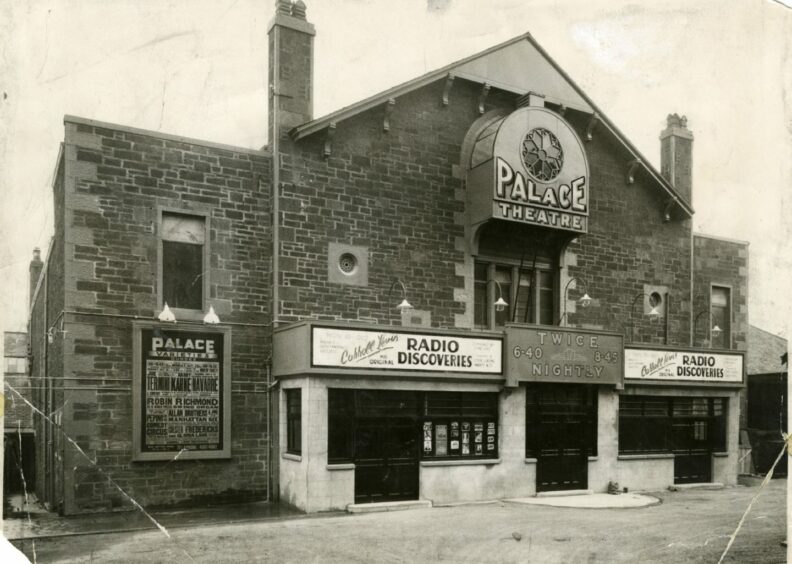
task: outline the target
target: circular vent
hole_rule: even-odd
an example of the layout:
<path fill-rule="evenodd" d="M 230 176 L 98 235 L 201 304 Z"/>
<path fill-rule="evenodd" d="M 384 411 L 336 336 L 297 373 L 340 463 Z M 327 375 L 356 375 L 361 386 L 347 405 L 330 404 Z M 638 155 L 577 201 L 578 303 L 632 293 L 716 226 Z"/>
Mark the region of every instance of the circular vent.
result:
<path fill-rule="evenodd" d="M 356 271 L 358 263 L 357 257 L 350 253 L 344 253 L 340 255 L 338 263 L 339 268 L 344 274 L 351 275 Z"/>
<path fill-rule="evenodd" d="M 564 157 L 561 145 L 557 137 L 547 129 L 541 128 L 535 128 L 528 132 L 523 139 L 521 147 L 521 157 L 528 173 L 536 180 L 544 182 L 552 181 L 559 175 L 563 166 Z"/>

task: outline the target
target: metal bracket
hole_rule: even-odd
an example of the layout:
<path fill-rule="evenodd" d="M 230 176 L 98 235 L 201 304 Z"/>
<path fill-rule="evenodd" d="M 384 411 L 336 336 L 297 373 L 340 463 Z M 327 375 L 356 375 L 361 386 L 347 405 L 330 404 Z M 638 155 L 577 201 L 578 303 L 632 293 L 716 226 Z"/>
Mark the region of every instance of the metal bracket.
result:
<path fill-rule="evenodd" d="M 323 154 L 325 158 L 329 157 L 332 153 L 332 143 L 336 132 L 337 126 L 336 122 L 331 122 L 327 127 L 325 139 L 324 144 L 324 149 Z"/>
<path fill-rule="evenodd" d="M 390 131 L 390 117 L 393 111 L 396 101 L 394 98 L 389 98 L 384 108 L 383 131 L 386 132 Z"/>
<path fill-rule="evenodd" d="M 638 168 L 642 163 L 641 159 L 637 158 L 632 160 L 628 163 L 629 169 L 628 167 L 627 182 L 629 184 L 633 184 L 635 180 L 635 174 Z"/>
<path fill-rule="evenodd" d="M 491 89 L 491 85 L 487 83 L 484 83 L 478 100 L 478 110 L 479 114 L 483 114 L 485 110 L 485 103 L 489 93 Z"/>
<path fill-rule="evenodd" d="M 446 78 L 445 84 L 442 96 L 442 103 L 445 107 L 449 105 L 449 97 L 450 91 L 452 87 L 455 76 L 451 73 L 449 73 Z"/>
<path fill-rule="evenodd" d="M 600 116 L 598 113 L 594 113 L 588 123 L 586 129 L 586 140 L 590 142 L 593 138 L 593 132 L 600 120 Z"/>

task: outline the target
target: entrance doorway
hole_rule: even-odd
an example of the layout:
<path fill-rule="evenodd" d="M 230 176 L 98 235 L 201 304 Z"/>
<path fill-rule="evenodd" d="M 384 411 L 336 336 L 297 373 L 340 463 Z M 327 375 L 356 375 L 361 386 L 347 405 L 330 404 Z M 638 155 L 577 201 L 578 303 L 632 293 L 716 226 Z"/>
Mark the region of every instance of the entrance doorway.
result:
<path fill-rule="evenodd" d="M 418 419 L 419 409 L 418 393 L 410 391 L 358 390 L 347 396 L 351 400 L 352 446 L 351 458 L 355 466 L 355 503 L 361 503 L 419 499 L 419 423 Z"/>
<path fill-rule="evenodd" d="M 588 456 L 596 454 L 597 422 L 597 387 L 588 385 L 558 384 L 531 384 L 526 387 L 526 457 L 536 458 L 536 488 L 538 492 L 549 491 L 587 489 Z"/>
<path fill-rule="evenodd" d="M 355 478 L 355 503 L 402 500 L 418 499 L 418 484 L 419 468 L 416 435 L 416 419 L 408 417 L 375 417 L 361 418 L 358 422 L 356 435 Z"/>
<path fill-rule="evenodd" d="M 672 441 L 674 457 L 674 483 L 678 484 L 695 483 L 706 483 L 712 481 L 712 458 L 713 446 L 718 442 L 714 439 L 716 434 L 714 428 L 715 418 L 711 412 L 713 408 L 718 410 L 718 401 L 713 402 L 708 398 L 676 398 L 673 403 L 672 410 Z"/>
<path fill-rule="evenodd" d="M 25 493 L 26 488 L 28 493 L 34 491 L 35 477 L 35 449 L 34 432 L 5 432 L 4 441 L 4 495 L 19 494 Z"/>

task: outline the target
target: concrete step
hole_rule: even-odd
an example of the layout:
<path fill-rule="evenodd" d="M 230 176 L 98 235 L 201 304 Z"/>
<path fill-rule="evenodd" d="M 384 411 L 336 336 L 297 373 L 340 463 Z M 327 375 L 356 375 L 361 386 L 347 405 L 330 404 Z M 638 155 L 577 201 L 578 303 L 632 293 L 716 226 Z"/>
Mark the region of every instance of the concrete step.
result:
<path fill-rule="evenodd" d="M 401 501 L 357 504 L 351 504 L 347 505 L 347 512 L 355 514 L 406 510 L 411 509 L 432 508 L 432 502 L 428 500 L 412 500 L 408 501 Z"/>
<path fill-rule="evenodd" d="M 588 489 L 584 490 L 562 490 L 541 492 L 537 492 L 535 497 L 561 497 L 581 495 L 592 495 L 594 490 Z"/>
<path fill-rule="evenodd" d="M 678 490 L 676 491 L 695 489 L 700 489 L 715 490 L 724 488 L 724 484 L 717 482 L 712 482 L 708 483 L 701 483 L 679 484 L 675 484 L 668 488 L 673 491 Z"/>

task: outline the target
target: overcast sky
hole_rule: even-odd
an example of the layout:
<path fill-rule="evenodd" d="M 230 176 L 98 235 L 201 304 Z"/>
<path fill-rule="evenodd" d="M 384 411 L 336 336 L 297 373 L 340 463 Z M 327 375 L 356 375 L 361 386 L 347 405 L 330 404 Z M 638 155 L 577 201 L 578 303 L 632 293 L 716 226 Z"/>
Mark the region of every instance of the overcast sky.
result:
<path fill-rule="evenodd" d="M 715 0 L 652 2 L 533 0 L 472 1 L 466 0 L 306 0 L 309 21 L 315 24 L 315 109 L 316 117 L 528 31 L 659 169 L 659 136 L 668 113 L 685 114 L 694 136 L 694 230 L 750 242 L 750 323 L 785 336 L 792 308 L 792 258 L 790 216 L 792 185 L 792 10 L 773 0 Z M 260 147 L 266 143 L 267 83 L 267 25 L 274 11 L 274 0 L 0 0 L 0 256 L 0 330 L 24 330 L 27 316 L 27 269 L 33 246 L 46 251 L 53 229 L 51 181 L 66 114 L 246 147 Z"/>

